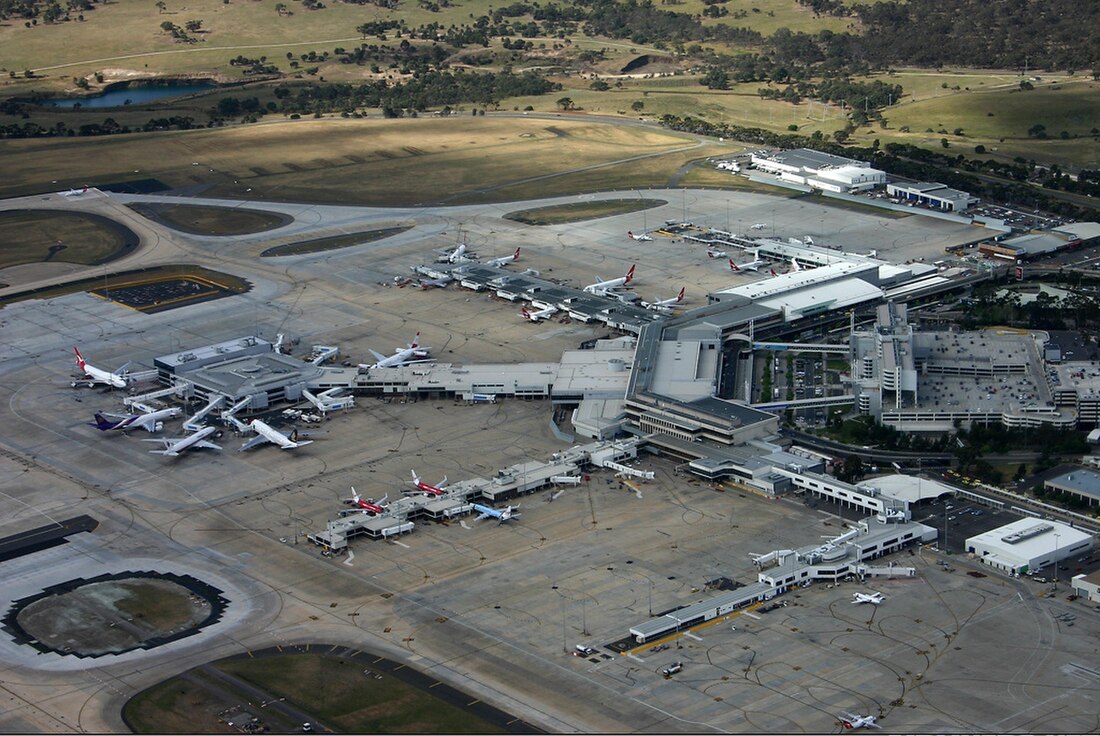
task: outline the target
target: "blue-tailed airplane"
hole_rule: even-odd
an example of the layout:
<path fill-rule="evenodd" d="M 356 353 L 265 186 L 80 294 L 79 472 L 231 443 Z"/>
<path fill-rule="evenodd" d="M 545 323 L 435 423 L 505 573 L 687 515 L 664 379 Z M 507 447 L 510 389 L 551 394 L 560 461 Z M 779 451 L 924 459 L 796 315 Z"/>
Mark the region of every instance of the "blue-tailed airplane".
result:
<path fill-rule="evenodd" d="M 163 420 L 177 417 L 182 413 L 180 408 L 169 408 L 139 415 L 126 415 L 107 413 L 94 413 L 95 421 L 88 424 L 102 431 L 120 431 L 124 432 L 134 429 L 143 429 L 151 433 L 160 432 L 163 428 Z"/>
<path fill-rule="evenodd" d="M 502 524 L 514 518 L 518 518 L 521 515 L 513 510 L 518 507 L 507 506 L 505 509 L 501 510 L 475 503 L 472 505 L 474 510 L 479 513 L 478 520 L 493 518 L 498 520 L 498 524 Z"/>

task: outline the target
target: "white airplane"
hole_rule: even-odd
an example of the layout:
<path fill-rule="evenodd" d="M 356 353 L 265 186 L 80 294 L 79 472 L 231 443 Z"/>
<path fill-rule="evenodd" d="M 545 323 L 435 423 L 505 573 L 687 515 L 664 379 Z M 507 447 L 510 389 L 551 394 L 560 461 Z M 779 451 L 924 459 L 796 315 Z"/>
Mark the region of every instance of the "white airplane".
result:
<path fill-rule="evenodd" d="M 513 506 L 509 505 L 505 509 L 501 510 L 475 503 L 472 505 L 474 510 L 480 514 L 475 520 L 483 520 L 489 518 L 493 518 L 498 520 L 498 525 L 519 517 L 521 514 L 515 512 Z"/>
<path fill-rule="evenodd" d="M 521 309 L 521 315 L 526 319 L 533 322 L 540 322 L 541 320 L 548 319 L 555 314 L 559 310 L 553 306 L 548 306 L 547 308 L 534 311 L 530 311 L 525 308 Z"/>
<path fill-rule="evenodd" d="M 429 357 L 429 348 L 418 346 L 420 334 L 418 331 L 413 342 L 401 349 L 397 349 L 393 355 L 386 357 L 372 350 L 368 350 L 376 360 L 376 364 L 360 364 L 359 368 L 383 368 L 398 367 L 415 363 L 434 362 Z"/>
<path fill-rule="evenodd" d="M 878 605 L 884 602 L 884 595 L 878 591 L 871 594 L 865 594 L 857 592 L 853 594 L 852 604 L 868 604 Z"/>
<path fill-rule="evenodd" d="M 89 187 L 85 185 L 82 189 L 78 189 L 72 188 L 65 192 L 61 192 L 62 196 L 69 197 L 75 197 L 80 196 L 88 192 Z"/>
<path fill-rule="evenodd" d="M 124 432 L 134 429 L 143 429 L 151 433 L 160 432 L 163 428 L 163 420 L 178 417 L 182 410 L 176 407 L 138 415 L 124 415 L 98 412 L 94 414 L 95 421 L 88 424 L 102 431 L 120 431 Z"/>
<path fill-rule="evenodd" d="M 420 280 L 419 285 L 421 289 L 436 288 L 444 288 L 454 280 L 452 276 L 445 276 L 438 279 L 426 279 Z"/>
<path fill-rule="evenodd" d="M 798 262 L 796 257 L 792 257 L 791 262 L 792 265 L 791 272 L 798 272 L 804 269 Z"/>
<path fill-rule="evenodd" d="M 463 242 L 458 245 L 453 251 L 444 254 L 437 258 L 437 262 L 456 263 L 470 260 L 470 256 L 467 253 L 467 244 Z"/>
<path fill-rule="evenodd" d="M 713 258 L 721 258 L 728 257 L 728 253 L 726 251 L 713 249 L 708 249 L 707 252 L 708 257 Z"/>
<path fill-rule="evenodd" d="M 220 446 L 205 439 L 218 431 L 216 427 L 202 427 L 202 429 L 188 436 L 181 438 L 146 439 L 145 442 L 156 442 L 163 443 L 163 450 L 150 450 L 151 453 L 173 457 L 177 457 L 184 451 L 188 449 L 210 449 L 221 450 Z"/>
<path fill-rule="evenodd" d="M 520 253 L 520 247 L 517 247 L 512 255 L 489 260 L 485 262 L 485 265 L 492 267 L 502 267 L 507 264 L 519 259 Z"/>
<path fill-rule="evenodd" d="M 616 288 L 627 285 L 633 280 L 636 265 L 632 265 L 625 275 L 616 279 L 604 280 L 597 276 L 599 280 L 595 283 L 584 287 L 583 291 L 592 294 L 603 294 Z"/>
<path fill-rule="evenodd" d="M 730 269 L 736 272 L 741 271 L 758 271 L 763 266 L 767 264 L 766 260 L 756 259 L 751 262 L 741 264 L 737 264 L 731 259 L 729 259 L 729 265 Z"/>
<path fill-rule="evenodd" d="M 846 730 L 853 730 L 868 727 L 878 729 L 882 729 L 876 722 L 876 717 L 871 715 L 863 716 L 846 712 L 841 715 L 841 722 Z"/>
<path fill-rule="evenodd" d="M 285 435 L 259 419 L 253 419 L 248 426 L 258 435 L 249 440 L 240 447 L 238 451 L 242 452 L 269 442 L 278 445 L 282 450 L 293 449 L 310 444 L 313 440 L 299 440 L 297 430 L 292 431 L 289 436 Z"/>
<path fill-rule="evenodd" d="M 682 302 L 685 295 L 686 287 L 682 287 L 677 296 L 662 300 L 659 300 L 651 303 L 647 302 L 643 302 L 643 306 L 647 309 L 658 311 L 666 310 L 675 304 Z"/>
<path fill-rule="evenodd" d="M 74 345 L 74 351 L 76 355 L 76 364 L 85 373 L 85 378 L 71 383 L 74 388 L 81 384 L 91 386 L 102 384 L 117 388 L 124 388 L 128 386 L 129 382 L 126 370 L 128 363 L 116 372 L 110 372 L 93 366 L 87 363 L 78 349 Z"/>
<path fill-rule="evenodd" d="M 631 231 L 628 230 L 628 237 L 636 241 L 651 241 L 653 240 L 652 236 L 651 236 L 646 233 L 635 234 Z"/>
<path fill-rule="evenodd" d="M 756 223 L 752 225 L 750 229 L 755 230 L 763 230 L 767 227 L 767 223 Z"/>

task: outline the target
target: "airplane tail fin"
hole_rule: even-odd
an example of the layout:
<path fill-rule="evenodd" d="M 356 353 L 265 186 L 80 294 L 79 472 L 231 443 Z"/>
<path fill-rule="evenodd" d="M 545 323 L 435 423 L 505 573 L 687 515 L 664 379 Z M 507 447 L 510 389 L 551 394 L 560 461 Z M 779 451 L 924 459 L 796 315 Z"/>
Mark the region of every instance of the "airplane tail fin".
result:
<path fill-rule="evenodd" d="M 632 232 L 633 231 L 628 230 L 628 237 L 633 238 L 634 236 Z"/>
<path fill-rule="evenodd" d="M 526 308 L 522 308 L 521 310 L 521 314 L 524 318 L 528 319 L 532 319 L 530 314 Z"/>
<path fill-rule="evenodd" d="M 83 370 L 85 369 L 86 363 L 83 357 L 78 348 L 74 346 L 74 350 L 76 357 L 76 362 L 80 369 Z"/>
<path fill-rule="evenodd" d="M 94 415 L 95 422 L 88 423 L 96 427 L 101 430 L 109 429 L 113 423 L 108 420 L 103 414 L 96 412 Z"/>
<path fill-rule="evenodd" d="M 682 287 L 678 295 L 676 300 L 678 303 L 683 301 L 683 300 L 685 296 L 686 287 Z"/>
<path fill-rule="evenodd" d="M 770 273 L 773 277 L 778 275 L 774 269 L 772 269 L 771 268 Z"/>
<path fill-rule="evenodd" d="M 356 490 L 354 486 L 351 487 L 352 495 L 352 503 L 359 503 L 360 497 Z"/>
<path fill-rule="evenodd" d="M 520 255 L 520 247 L 517 247 L 513 255 L 512 260 L 514 261 L 519 259 Z"/>
<path fill-rule="evenodd" d="M 290 435 L 289 438 L 292 442 L 297 442 L 298 440 L 298 430 L 294 429 Z"/>
<path fill-rule="evenodd" d="M 624 284 L 630 283 L 634 277 L 635 269 L 635 265 L 632 265 L 626 274 Z"/>
<path fill-rule="evenodd" d="M 414 337 L 414 341 L 410 344 L 409 348 L 416 348 L 419 346 L 420 334 L 419 330 Z"/>
<path fill-rule="evenodd" d="M 411 470 L 412 481 L 414 485 L 418 485 L 420 483 L 420 479 L 415 470 Z"/>
<path fill-rule="evenodd" d="M 734 261 L 733 259 L 729 259 L 729 265 L 732 271 L 740 271 L 740 269 Z"/>

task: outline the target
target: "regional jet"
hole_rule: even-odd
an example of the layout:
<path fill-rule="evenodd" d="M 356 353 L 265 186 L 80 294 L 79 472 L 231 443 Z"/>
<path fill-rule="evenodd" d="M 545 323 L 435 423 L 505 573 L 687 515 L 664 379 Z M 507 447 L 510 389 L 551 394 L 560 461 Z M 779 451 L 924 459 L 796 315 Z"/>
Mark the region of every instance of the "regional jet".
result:
<path fill-rule="evenodd" d="M 182 438 L 147 439 L 142 441 L 163 443 L 163 449 L 149 451 L 153 453 L 173 457 L 177 457 L 184 451 L 188 449 L 210 449 L 221 450 L 220 446 L 205 439 L 218 431 L 216 427 L 205 427 L 194 433 Z"/>
<path fill-rule="evenodd" d="M 248 426 L 258 435 L 249 440 L 240 447 L 238 451 L 242 452 L 267 443 L 277 444 L 282 450 L 294 449 L 306 445 L 311 444 L 314 440 L 299 440 L 297 429 L 288 436 L 278 431 L 266 423 L 258 419 L 253 419 Z"/>
<path fill-rule="evenodd" d="M 61 192 L 62 196 L 69 197 L 75 197 L 80 196 L 88 192 L 89 186 L 85 186 L 81 189 L 70 188 L 67 192 Z"/>
<path fill-rule="evenodd" d="M 646 233 L 635 234 L 631 231 L 628 230 L 628 237 L 636 241 L 651 241 L 653 240 L 652 236 L 651 236 Z"/>
<path fill-rule="evenodd" d="M 728 257 L 728 252 L 711 248 L 707 250 L 707 255 L 711 258 L 721 258 Z"/>
<path fill-rule="evenodd" d="M 440 496 L 446 493 L 444 489 L 447 480 L 446 476 L 437 486 L 433 486 L 421 480 L 414 470 L 411 470 L 412 478 L 411 483 L 415 486 L 416 490 L 425 494 L 435 496 Z"/>
<path fill-rule="evenodd" d="M 129 382 L 126 370 L 128 363 L 114 373 L 92 366 L 85 361 L 78 348 L 74 347 L 77 366 L 84 372 L 85 378 L 71 383 L 74 388 L 80 385 L 93 386 L 101 384 L 116 388 L 126 388 Z"/>
<path fill-rule="evenodd" d="M 151 433 L 160 432 L 163 428 L 163 420 L 177 417 L 182 413 L 180 408 L 170 408 L 138 415 L 124 415 L 108 413 L 94 413 L 95 421 L 88 424 L 102 431 L 120 431 L 124 432 L 134 429 L 143 429 Z"/>
<path fill-rule="evenodd" d="M 498 520 L 498 525 L 519 517 L 521 514 L 515 512 L 513 508 L 519 508 L 508 505 L 505 509 L 500 510 L 487 506 L 475 503 L 471 507 L 480 514 L 475 520 L 482 520 L 492 518 Z"/>
<path fill-rule="evenodd" d="M 485 262 L 485 265 L 498 268 L 518 260 L 520 255 L 520 247 L 517 247 L 512 255 L 500 257 L 501 258 L 491 259 Z"/>
<path fill-rule="evenodd" d="M 855 592 L 853 596 L 852 604 L 868 604 L 878 605 L 884 602 L 884 598 L 883 594 L 879 592 L 875 592 L 871 594 L 866 594 Z"/>
<path fill-rule="evenodd" d="M 375 515 L 379 515 L 385 512 L 385 503 L 388 498 L 388 494 L 377 502 L 370 498 L 363 500 L 352 486 L 352 498 L 344 503 L 352 505 L 364 511 Z"/>
<path fill-rule="evenodd" d="M 666 299 L 656 301 L 651 303 L 647 302 L 643 302 L 643 306 L 647 309 L 657 311 L 661 311 L 669 309 L 672 305 L 677 304 L 683 301 L 685 295 L 686 287 L 682 287 L 677 296 Z"/>
<path fill-rule="evenodd" d="M 628 271 L 623 277 L 607 280 L 603 280 L 598 276 L 599 280 L 595 283 L 584 287 L 583 291 L 587 293 L 601 295 L 619 287 L 627 285 L 633 280 L 636 265 L 632 265 Z"/>
<path fill-rule="evenodd" d="M 750 229 L 755 230 L 763 230 L 767 227 L 767 223 L 756 223 L 752 225 Z"/>
<path fill-rule="evenodd" d="M 415 363 L 432 362 L 429 357 L 429 348 L 419 346 L 420 333 L 417 332 L 413 342 L 401 349 L 397 349 L 393 355 L 386 357 L 372 350 L 368 350 L 376 360 L 376 364 L 360 364 L 359 368 L 383 368 L 398 367 Z"/>
<path fill-rule="evenodd" d="M 559 310 L 553 306 L 549 306 L 544 309 L 534 311 L 530 311 L 525 308 L 521 309 L 521 315 L 526 319 L 533 322 L 539 322 L 545 319 L 548 319 Z"/>
<path fill-rule="evenodd" d="M 863 716 L 846 712 L 841 715 L 841 722 L 846 730 L 853 730 L 868 727 L 878 729 L 882 729 L 876 722 L 876 717 L 871 715 Z"/>
<path fill-rule="evenodd" d="M 730 269 L 736 272 L 743 271 L 759 271 L 760 267 L 767 264 L 767 261 L 756 258 L 751 262 L 741 264 L 737 264 L 731 259 L 728 260 Z"/>

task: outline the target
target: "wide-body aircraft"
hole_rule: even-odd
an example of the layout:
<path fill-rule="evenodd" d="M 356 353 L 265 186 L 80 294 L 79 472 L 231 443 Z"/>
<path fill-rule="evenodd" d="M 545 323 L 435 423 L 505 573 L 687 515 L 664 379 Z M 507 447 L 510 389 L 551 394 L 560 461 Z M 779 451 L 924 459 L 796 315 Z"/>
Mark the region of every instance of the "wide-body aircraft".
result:
<path fill-rule="evenodd" d="M 242 452 L 267 443 L 275 444 L 284 450 L 297 448 L 306 445 L 311 444 L 314 440 L 299 440 L 297 429 L 288 436 L 280 432 L 261 420 L 255 418 L 248 425 L 257 435 L 243 444 L 238 450 Z"/>
<path fill-rule="evenodd" d="M 152 433 L 162 431 L 164 420 L 174 418 L 181 414 L 181 408 L 169 408 L 139 415 L 125 415 L 109 413 L 94 413 L 95 421 L 88 424 L 102 431 L 119 431 L 124 432 L 134 429 L 142 429 Z"/>
<path fill-rule="evenodd" d="M 204 427 L 198 431 L 185 437 L 179 438 L 146 439 L 145 442 L 155 442 L 163 444 L 163 449 L 149 451 L 153 453 L 173 457 L 177 457 L 187 449 L 210 449 L 221 450 L 220 446 L 205 439 L 218 431 L 216 427 Z"/>
<path fill-rule="evenodd" d="M 78 348 L 74 346 L 74 350 L 76 357 L 76 364 L 84 374 L 85 378 L 71 382 L 74 388 L 82 384 L 89 386 L 100 385 L 105 385 L 115 388 L 125 388 L 130 384 L 126 371 L 128 363 L 117 371 L 113 372 L 98 368 L 86 362 Z"/>

